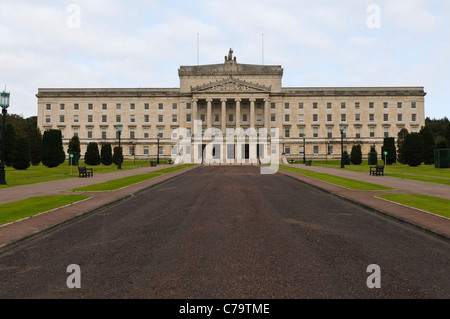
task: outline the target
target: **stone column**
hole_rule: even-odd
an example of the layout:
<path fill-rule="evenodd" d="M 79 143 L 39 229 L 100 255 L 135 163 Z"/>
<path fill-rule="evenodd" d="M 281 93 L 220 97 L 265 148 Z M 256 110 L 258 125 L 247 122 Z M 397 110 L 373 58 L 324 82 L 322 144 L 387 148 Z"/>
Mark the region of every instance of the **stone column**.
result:
<path fill-rule="evenodd" d="M 255 127 L 255 99 L 250 99 L 250 127 L 253 128 Z"/>
<path fill-rule="evenodd" d="M 265 127 L 268 131 L 268 133 L 270 129 L 270 125 L 269 118 L 270 120 L 269 111 L 269 107 L 270 101 L 269 99 L 265 99 L 264 102 L 264 125 Z"/>
<path fill-rule="evenodd" d="M 212 100 L 213 99 L 209 98 L 205 101 L 207 101 L 207 114 L 206 116 L 207 128 L 211 128 L 212 107 Z"/>
<path fill-rule="evenodd" d="M 223 98 L 221 100 L 222 105 L 221 106 L 221 128 L 223 136 L 225 136 L 226 132 L 226 105 L 227 99 Z"/>
<path fill-rule="evenodd" d="M 235 99 L 236 103 L 236 128 L 239 128 L 240 126 L 240 105 L 241 99 L 237 99 L 239 98 Z"/>
<path fill-rule="evenodd" d="M 197 120 L 198 108 L 198 99 L 194 98 L 192 101 L 192 119 L 191 117 L 192 126 L 193 128 L 195 120 Z"/>

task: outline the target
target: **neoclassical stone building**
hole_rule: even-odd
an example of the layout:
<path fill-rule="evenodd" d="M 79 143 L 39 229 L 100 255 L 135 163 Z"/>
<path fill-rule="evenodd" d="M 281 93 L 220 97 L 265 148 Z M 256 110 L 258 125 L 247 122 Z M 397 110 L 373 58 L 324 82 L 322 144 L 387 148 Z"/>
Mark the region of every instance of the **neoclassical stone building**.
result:
<path fill-rule="evenodd" d="M 371 146 L 375 144 L 379 153 L 385 136 L 397 137 L 398 132 L 404 127 L 411 132 L 418 131 L 424 124 L 424 98 L 426 94 L 423 87 L 282 87 L 283 67 L 276 65 L 255 65 L 238 63 L 231 50 L 223 63 L 210 65 L 182 66 L 178 70 L 180 81 L 180 88 L 93 89 L 89 88 L 65 88 L 61 89 L 43 88 L 38 89 L 38 125 L 42 131 L 49 129 L 60 129 L 63 133 L 65 146 L 73 135 L 78 135 L 81 141 L 83 155 L 89 142 L 118 144 L 118 125 L 123 124 L 121 140 L 125 155 L 137 158 L 155 158 L 159 150 L 160 158 L 168 158 L 179 150 L 175 147 L 182 136 L 173 129 L 186 128 L 187 139 L 194 141 L 194 121 L 202 121 L 198 126 L 204 134 L 210 128 L 231 137 L 238 127 L 247 132 L 253 128 L 261 135 L 260 129 L 267 128 L 268 145 L 258 149 L 257 155 L 274 154 L 288 158 L 302 158 L 304 150 L 307 158 L 341 158 L 341 141 L 340 124 L 344 125 L 344 150 L 350 151 L 352 145 L 361 144 L 364 156 L 368 153 Z M 231 160 L 251 157 L 252 150 L 245 138 L 242 146 L 231 145 L 230 139 L 214 151 L 214 156 Z M 198 148 L 198 155 L 210 141 L 205 137 Z M 194 157 L 197 147 L 188 147 L 183 150 Z M 275 135 L 274 129 L 278 129 L 279 137 L 276 143 L 271 142 Z"/>

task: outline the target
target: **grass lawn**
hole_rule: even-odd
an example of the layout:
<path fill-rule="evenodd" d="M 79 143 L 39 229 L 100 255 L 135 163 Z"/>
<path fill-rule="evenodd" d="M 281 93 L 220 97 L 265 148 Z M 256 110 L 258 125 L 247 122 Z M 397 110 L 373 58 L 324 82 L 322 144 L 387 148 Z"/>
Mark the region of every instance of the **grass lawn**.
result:
<path fill-rule="evenodd" d="M 170 167 L 163 169 L 151 172 L 152 173 L 168 173 L 183 169 L 187 167 L 193 166 L 197 164 L 181 164 L 183 165 L 179 165 L 171 167 Z"/>
<path fill-rule="evenodd" d="M 81 195 L 60 195 L 56 196 L 45 196 L 35 197 L 10 203 L 0 205 L 0 225 L 1 225 L 35 215 L 41 213 L 60 207 L 67 205 L 89 198 L 89 196 Z"/>
<path fill-rule="evenodd" d="M 299 173 L 305 176 L 317 179 L 330 183 L 343 187 L 355 190 L 393 190 L 393 189 L 385 186 L 371 183 L 364 182 L 352 179 L 337 176 L 329 174 L 313 172 L 311 171 L 283 165 L 278 166 L 285 170 Z"/>
<path fill-rule="evenodd" d="M 0 189 L 4 188 L 38 183 L 56 180 L 78 177 L 78 170 L 76 166 L 70 167 L 67 162 L 66 162 L 54 168 L 49 168 L 41 164 L 37 166 L 31 166 L 26 170 L 16 170 L 11 167 L 6 167 L 6 179 L 7 185 L 0 185 Z M 125 161 L 122 165 L 122 170 L 133 169 L 141 167 L 146 167 L 150 166 L 150 161 Z M 108 166 L 101 164 L 97 166 L 87 166 L 93 168 L 95 174 L 109 173 L 110 172 L 118 171 L 117 166 L 113 164 Z M 80 166 L 85 165 L 84 161 L 80 161 Z"/>
<path fill-rule="evenodd" d="M 415 208 L 450 218 L 450 200 L 445 199 L 426 195 L 406 194 L 383 194 L 375 196 L 377 197 L 392 201 L 398 203 Z"/>
<path fill-rule="evenodd" d="M 151 174 L 145 174 L 135 175 L 117 179 L 111 181 L 90 185 L 89 186 L 72 189 L 70 191 L 111 191 L 119 189 L 128 186 L 153 178 L 157 177 L 163 174 L 149 173 Z"/>

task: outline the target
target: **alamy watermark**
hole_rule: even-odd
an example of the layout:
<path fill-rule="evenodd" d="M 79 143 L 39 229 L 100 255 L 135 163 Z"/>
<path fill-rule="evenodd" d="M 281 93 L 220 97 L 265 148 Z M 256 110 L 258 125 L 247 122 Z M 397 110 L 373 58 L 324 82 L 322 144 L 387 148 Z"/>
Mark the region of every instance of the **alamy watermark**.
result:
<path fill-rule="evenodd" d="M 366 22 L 367 27 L 371 29 L 380 29 L 381 27 L 381 9 L 379 5 L 375 4 L 371 4 L 367 6 L 366 12 L 369 13 Z"/>
<path fill-rule="evenodd" d="M 81 9 L 79 5 L 75 4 L 71 4 L 67 6 L 66 12 L 69 14 L 66 21 L 66 24 L 69 29 L 80 28 L 81 28 Z"/>

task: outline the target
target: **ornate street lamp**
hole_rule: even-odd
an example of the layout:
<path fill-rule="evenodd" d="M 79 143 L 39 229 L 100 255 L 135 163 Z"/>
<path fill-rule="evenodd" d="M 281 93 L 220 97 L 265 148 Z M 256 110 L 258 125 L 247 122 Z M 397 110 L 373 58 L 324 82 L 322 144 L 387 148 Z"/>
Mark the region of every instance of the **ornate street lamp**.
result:
<path fill-rule="evenodd" d="M 119 123 L 117 126 L 117 131 L 119 138 L 119 148 L 121 151 L 121 135 L 123 127 L 123 125 Z M 118 168 L 118 169 L 122 169 L 121 165 L 122 163 L 122 159 L 119 159 Z M 121 152 L 122 154 L 122 158 L 123 156 L 123 152 Z"/>
<path fill-rule="evenodd" d="M 5 123 L 7 112 L 7 108 L 9 107 L 10 93 L 8 92 L 3 91 L 0 95 L 0 105 L 2 109 L 2 134 L 1 151 L 0 172 L 0 185 L 6 185 L 5 174 L 5 165 L 4 161 L 5 153 Z"/>
<path fill-rule="evenodd" d="M 343 142 L 343 134 L 344 132 L 345 126 L 342 122 L 340 125 L 339 123 L 339 128 L 341 136 L 341 166 L 339 167 L 344 168 L 344 159 Z"/>

